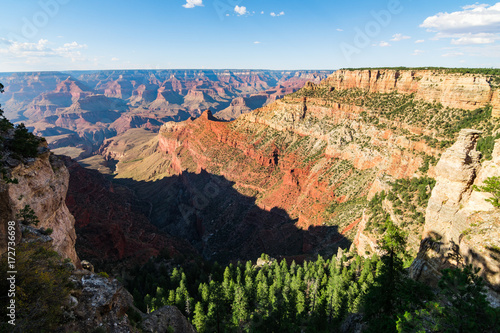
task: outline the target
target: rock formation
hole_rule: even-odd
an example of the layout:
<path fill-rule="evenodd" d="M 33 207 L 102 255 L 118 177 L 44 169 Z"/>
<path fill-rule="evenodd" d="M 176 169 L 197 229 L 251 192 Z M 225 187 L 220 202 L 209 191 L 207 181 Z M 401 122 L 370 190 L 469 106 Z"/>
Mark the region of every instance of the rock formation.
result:
<path fill-rule="evenodd" d="M 334 73 L 324 83 L 330 85 L 337 89 L 362 89 L 370 92 L 387 93 L 395 92 L 409 94 L 414 94 L 418 98 L 430 102 L 440 103 L 444 106 L 469 110 L 491 104 L 495 113 L 500 112 L 500 101 L 498 93 L 491 80 L 488 76 L 477 74 L 448 73 L 444 70 L 408 70 L 375 69 L 371 70 L 341 70 Z"/>
<path fill-rule="evenodd" d="M 189 323 L 182 313 L 174 306 L 165 306 L 147 315 L 143 320 L 142 324 L 142 328 L 143 332 L 149 332 L 153 333 L 158 332 L 168 332 L 169 326 L 172 332 L 185 333 L 197 333 L 193 326 Z"/>
<path fill-rule="evenodd" d="M 485 200 L 492 195 L 475 190 L 475 186 L 481 186 L 487 178 L 500 176 L 500 142 L 496 143 L 493 155 L 493 160 L 479 163 L 480 153 L 475 150 L 476 142 L 480 132 L 473 130 L 462 130 L 456 143 L 443 154 L 436 167 L 436 185 L 433 190 L 426 212 L 426 219 L 420 251 L 411 268 L 411 275 L 415 278 L 434 285 L 439 278 L 441 269 L 456 265 L 471 264 L 481 269 L 480 273 L 494 290 L 500 292 L 500 257 L 498 250 L 500 243 L 500 211 Z M 500 304 L 500 298 L 496 294 L 496 300 L 492 297 L 493 304 Z"/>
<path fill-rule="evenodd" d="M 480 153 L 475 150 L 476 142 L 481 132 L 474 130 L 462 130 L 455 144 L 451 147 L 443 154 L 436 167 L 436 185 L 430 198 L 426 212 L 426 223 L 424 228 L 423 237 L 424 238 L 434 235 L 438 235 L 442 236 L 442 241 L 447 242 L 454 241 L 458 243 L 460 234 L 465 228 L 460 222 L 456 215 L 471 194 L 472 190 L 472 185 L 477 175 L 477 172 L 480 165 Z"/>
<path fill-rule="evenodd" d="M 10 170 L 11 178 L 19 180 L 17 184 L 0 184 L 0 193 L 2 212 L 1 226 L 6 226 L 8 221 L 14 220 L 17 213 L 27 205 L 32 209 L 39 220 L 38 228 L 53 229 L 52 236 L 54 248 L 63 258 L 70 258 L 75 265 L 79 265 L 79 259 L 74 249 L 76 238 L 74 226 L 74 220 L 65 203 L 66 194 L 68 189 L 69 177 L 68 171 L 61 160 L 47 152 L 34 159 L 29 159 L 23 163 L 17 162 Z M 1 249 L 2 253 L 7 250 L 4 242 Z M 2 232 L 2 241 L 6 240 L 6 233 Z"/>

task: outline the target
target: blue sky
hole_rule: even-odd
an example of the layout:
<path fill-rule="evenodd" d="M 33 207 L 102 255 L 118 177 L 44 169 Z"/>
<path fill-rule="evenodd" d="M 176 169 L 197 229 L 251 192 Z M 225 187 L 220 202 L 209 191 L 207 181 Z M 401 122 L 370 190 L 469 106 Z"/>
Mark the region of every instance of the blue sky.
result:
<path fill-rule="evenodd" d="M 336 69 L 344 67 L 405 66 L 487 67 L 500 67 L 500 2 L 479 2 L 455 0 L 430 1 L 426 0 L 357 0 L 347 1 L 329 0 L 289 1 L 273 0 L 84 0 L 0 0 L 0 71 L 76 70 L 81 69 L 225 68 L 272 69 Z"/>

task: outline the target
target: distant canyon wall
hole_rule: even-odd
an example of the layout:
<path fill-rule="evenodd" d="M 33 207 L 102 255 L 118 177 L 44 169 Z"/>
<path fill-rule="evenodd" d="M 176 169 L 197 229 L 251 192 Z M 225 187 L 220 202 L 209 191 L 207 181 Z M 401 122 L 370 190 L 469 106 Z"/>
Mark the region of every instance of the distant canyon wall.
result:
<path fill-rule="evenodd" d="M 156 132 L 165 121 L 182 121 L 192 117 L 197 117 L 206 109 L 211 109 L 221 119 L 230 120 L 259 107 L 263 106 L 299 89 L 307 82 L 318 83 L 329 75 L 331 71 L 205 70 L 117 70 L 115 71 L 83 71 L 16 73 L 0 73 L 0 81 L 5 85 L 5 93 L 0 96 L 0 102 L 4 107 L 6 116 L 13 121 L 23 121 L 38 135 L 46 137 L 50 147 L 60 154 L 68 155 L 74 158 L 83 158 L 89 156 L 98 149 L 105 139 L 118 135 L 132 128 L 144 128 Z"/>

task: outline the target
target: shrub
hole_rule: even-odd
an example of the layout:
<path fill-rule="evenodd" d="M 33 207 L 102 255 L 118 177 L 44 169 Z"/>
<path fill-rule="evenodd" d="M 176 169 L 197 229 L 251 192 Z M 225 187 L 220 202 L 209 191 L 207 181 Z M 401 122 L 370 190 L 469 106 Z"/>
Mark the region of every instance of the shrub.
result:
<path fill-rule="evenodd" d="M 108 274 L 105 272 L 99 272 L 98 275 L 105 278 L 109 278 L 109 274 Z"/>
<path fill-rule="evenodd" d="M 34 135 L 30 133 L 23 123 L 22 123 L 17 126 L 14 134 L 14 138 L 9 142 L 9 147 L 13 152 L 26 158 L 32 157 L 36 157 L 38 154 L 38 147 L 40 142 L 38 138 Z"/>
<path fill-rule="evenodd" d="M 48 228 L 46 229 L 42 232 L 46 235 L 51 235 L 53 233 L 53 229 L 52 228 Z"/>
<path fill-rule="evenodd" d="M 494 207 L 499 208 L 500 206 L 500 177 L 488 177 L 484 182 L 485 185 L 481 186 L 474 186 L 474 190 L 484 192 L 491 193 L 492 197 L 485 199 L 487 201 L 491 203 Z"/>
<path fill-rule="evenodd" d="M 491 160 L 492 158 L 492 154 L 495 142 L 496 139 L 500 139 L 500 134 L 495 135 L 497 136 L 488 136 L 480 138 L 477 143 L 477 147 L 476 149 L 482 153 L 482 158 L 485 160 Z"/>
<path fill-rule="evenodd" d="M 25 205 L 25 207 L 19 211 L 16 215 L 16 219 L 19 219 L 21 223 L 25 224 L 26 225 L 34 224 L 36 226 L 40 222 L 37 217 L 34 211 L 29 205 Z"/>

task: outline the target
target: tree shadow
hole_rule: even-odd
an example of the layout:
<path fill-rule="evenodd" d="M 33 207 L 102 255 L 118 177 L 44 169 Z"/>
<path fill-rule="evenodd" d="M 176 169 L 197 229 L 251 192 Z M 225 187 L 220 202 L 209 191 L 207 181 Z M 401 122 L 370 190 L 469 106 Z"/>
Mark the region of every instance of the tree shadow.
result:
<path fill-rule="evenodd" d="M 487 248 L 489 258 L 473 249 L 462 242 L 463 238 L 462 236 L 458 239 L 458 244 L 451 240 L 449 242 L 443 241 L 443 236 L 435 232 L 430 232 L 428 237 L 422 239 L 417 257 L 409 271 L 414 271 L 413 276 L 415 279 L 435 287 L 441 275 L 441 270 L 448 268 L 461 267 L 469 265 L 480 268 L 479 275 L 484 278 L 487 285 L 497 293 L 500 292 L 500 284 L 493 282 L 498 280 L 493 277 L 499 274 L 498 267 L 499 254 L 495 251 Z"/>

